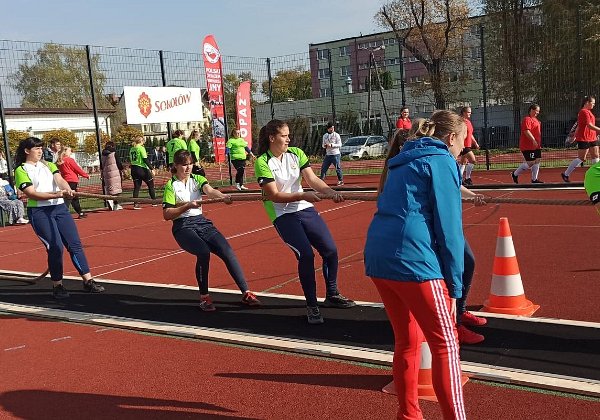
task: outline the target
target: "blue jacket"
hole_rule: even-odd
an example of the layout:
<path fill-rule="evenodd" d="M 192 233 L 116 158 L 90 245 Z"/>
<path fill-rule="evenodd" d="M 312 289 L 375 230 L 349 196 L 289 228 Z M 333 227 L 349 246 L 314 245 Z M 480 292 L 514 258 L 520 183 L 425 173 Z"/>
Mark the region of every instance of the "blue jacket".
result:
<path fill-rule="evenodd" d="M 438 139 L 427 137 L 405 143 L 401 152 L 390 160 L 387 179 L 377 203 L 377 211 L 368 230 L 364 254 L 366 272 L 368 276 L 392 280 L 421 282 L 434 279 L 444 278 L 451 298 L 462 297 L 462 277 L 464 265 L 464 238 L 462 228 L 462 209 L 460 191 L 460 174 L 455 158 L 450 154 L 446 145 Z"/>

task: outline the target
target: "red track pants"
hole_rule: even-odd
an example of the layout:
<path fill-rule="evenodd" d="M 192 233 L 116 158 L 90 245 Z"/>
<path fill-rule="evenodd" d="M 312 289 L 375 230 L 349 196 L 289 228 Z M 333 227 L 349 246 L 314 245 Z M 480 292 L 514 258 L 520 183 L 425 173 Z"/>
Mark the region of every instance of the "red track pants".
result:
<path fill-rule="evenodd" d="M 461 382 L 461 372 L 459 360 L 459 349 L 455 325 L 450 312 L 451 303 L 444 280 L 433 280 L 420 283 L 408 281 L 396 281 L 377 278 L 372 278 L 380 294 L 395 335 L 395 347 L 393 363 L 393 377 L 399 403 L 398 419 L 413 420 L 422 420 L 422 414 L 418 404 L 418 376 L 421 358 L 421 346 L 424 336 L 430 348 L 432 357 L 432 383 L 442 411 L 444 419 L 466 419 Z"/>

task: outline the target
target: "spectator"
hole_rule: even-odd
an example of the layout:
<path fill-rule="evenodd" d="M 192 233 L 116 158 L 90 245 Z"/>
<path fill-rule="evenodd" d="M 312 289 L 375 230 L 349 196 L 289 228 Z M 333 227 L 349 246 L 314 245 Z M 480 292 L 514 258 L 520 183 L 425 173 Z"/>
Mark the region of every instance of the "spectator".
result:
<path fill-rule="evenodd" d="M 56 163 L 64 180 L 68 183 L 72 191 L 77 191 L 79 180 L 79 176 L 89 179 L 90 176 L 83 170 L 71 156 L 71 147 L 64 147 L 59 151 Z M 67 209 L 72 205 L 79 218 L 84 218 L 86 215 L 81 208 L 79 197 L 76 196 L 72 198 L 67 197 L 64 199 Z"/>
<path fill-rule="evenodd" d="M 117 202 L 116 198 L 122 191 L 122 176 L 123 166 L 121 161 L 116 153 L 115 143 L 109 140 L 106 144 L 101 156 L 102 162 L 102 177 L 104 184 L 105 194 L 115 196 L 115 200 L 106 200 L 110 209 L 116 211 L 122 209 L 122 206 Z"/>
<path fill-rule="evenodd" d="M 396 122 L 396 128 L 400 133 L 401 136 L 404 137 L 404 141 L 406 141 L 409 131 L 412 127 L 412 123 L 409 117 L 410 113 L 408 107 L 403 107 L 400 111 L 400 115 Z"/>
<path fill-rule="evenodd" d="M 445 419 L 465 419 L 457 336 L 455 325 L 456 301 L 462 294 L 463 255 L 464 241 L 462 226 L 461 184 L 456 159 L 464 145 L 466 126 L 462 117 L 450 111 L 438 111 L 417 127 L 417 139 L 406 142 L 400 153 L 388 161 L 388 166 L 382 174 L 382 186 L 377 203 L 377 211 L 369 227 L 364 252 L 365 270 L 377 288 L 394 331 L 395 343 L 393 370 L 399 405 L 398 418 L 422 419 L 417 398 L 418 376 L 423 335 L 431 351 L 434 389 Z"/>
<path fill-rule="evenodd" d="M 131 175 L 134 185 L 133 198 L 137 198 L 143 181 L 147 185 L 150 197 L 156 199 L 154 180 L 154 173 L 153 168 L 148 159 L 146 150 L 143 145 L 144 141 L 143 135 L 135 138 L 129 151 L 131 167 Z M 141 205 L 134 203 L 134 209 L 141 209 Z M 154 203 L 153 206 L 157 206 Z"/>
<path fill-rule="evenodd" d="M 339 134 L 335 132 L 335 125 L 330 121 L 327 125 L 327 131 L 324 135 L 322 141 L 322 147 L 325 149 L 326 153 L 322 164 L 320 177 L 323 181 L 329 168 L 332 163 L 335 168 L 338 180 L 337 185 L 340 186 L 344 185 L 343 179 L 343 175 L 341 167 L 341 153 L 340 151 L 342 144 L 341 138 Z"/>
<path fill-rule="evenodd" d="M 248 188 L 244 186 L 244 176 L 248 155 L 250 155 L 253 159 L 257 158 L 249 148 L 245 139 L 240 137 L 240 131 L 236 129 L 231 130 L 231 135 L 226 144 L 226 153 L 229 154 L 231 162 L 236 170 L 235 182 L 237 190 L 247 190 Z"/>
<path fill-rule="evenodd" d="M 160 170 L 164 169 L 164 156 L 160 146 L 156 146 L 152 151 L 150 155 L 150 163 L 155 169 Z"/>
<path fill-rule="evenodd" d="M 2 151 L 0 151 L 0 179 L 6 179 L 8 176 L 8 166 L 7 161 Z"/>
<path fill-rule="evenodd" d="M 316 192 L 331 195 L 336 203 L 343 202 L 343 196 L 332 189 L 313 173 L 308 158 L 301 149 L 289 146 L 289 128 L 285 122 L 278 120 L 271 120 L 260 131 L 258 152 L 259 156 L 255 162 L 255 173 L 265 198 L 264 206 L 279 235 L 294 253 L 298 261 L 298 269 L 299 279 L 306 299 L 307 309 L 307 319 L 309 324 L 320 324 L 324 322 L 317 303 L 314 254 L 313 246 L 323 259 L 323 273 L 326 285 L 326 296 L 324 304 L 331 307 L 344 308 L 355 306 L 354 302 L 340 294 L 337 286 L 338 264 L 338 254 L 336 245 L 327 226 L 312 204 L 321 200 Z M 301 183 L 302 177 L 315 192 L 304 192 Z"/>
<path fill-rule="evenodd" d="M 58 153 L 61 149 L 61 143 L 60 139 L 54 137 L 50 141 L 50 145 L 44 149 L 43 155 L 43 159 L 48 162 L 56 163 L 58 157 Z"/>
<path fill-rule="evenodd" d="M 540 112 L 540 107 L 536 104 L 532 104 L 528 110 L 528 114 L 523 120 L 521 126 L 521 133 L 519 143 L 519 147 L 523 155 L 525 160 L 511 175 L 514 183 L 518 185 L 518 176 L 526 170 L 531 169 L 531 183 L 543 183 L 539 178 L 540 162 L 542 154 L 542 150 L 541 123 L 537 117 Z"/>
<path fill-rule="evenodd" d="M 465 139 L 464 147 L 460 154 L 460 162 L 461 178 L 464 173 L 464 179 L 463 184 L 467 186 L 473 185 L 471 177 L 472 171 L 476 163 L 476 157 L 472 150 L 473 149 L 478 149 L 479 145 L 474 137 L 474 130 L 470 119 L 472 112 L 471 107 L 467 106 L 460 109 L 460 114 L 465 120 L 467 128 L 467 135 Z"/>
<path fill-rule="evenodd" d="M 4 211 L 8 214 L 8 223 L 11 224 L 15 223 L 18 224 L 27 224 L 29 221 L 23 217 L 25 212 L 23 202 L 19 200 L 14 190 L 7 181 L 0 179 L 0 209 Z"/>
<path fill-rule="evenodd" d="M 595 105 L 596 100 L 594 96 L 586 96 L 583 101 L 581 108 L 578 114 L 577 127 L 574 138 L 577 143 L 578 151 L 578 157 L 573 160 L 565 171 L 561 176 L 564 182 L 570 182 L 570 174 L 580 165 L 586 160 L 588 152 L 590 150 L 593 165 L 600 161 L 599 154 L 599 148 L 598 135 L 600 135 L 600 128 L 596 124 L 596 119 L 592 111 Z"/>
<path fill-rule="evenodd" d="M 15 184 L 28 197 L 27 208 L 27 214 L 34 231 L 46 248 L 47 252 L 47 262 L 53 285 L 53 296 L 57 299 L 69 298 L 69 293 L 62 283 L 63 275 L 63 248 L 66 247 L 73 263 L 83 280 L 83 290 L 90 293 L 99 293 L 104 291 L 104 287 L 96 283 L 92 277 L 76 226 L 64 203 L 63 197 L 72 197 L 73 193 L 68 183 L 63 179 L 54 163 L 42 160 L 42 141 L 34 137 L 30 137 L 20 142 L 16 154 Z"/>

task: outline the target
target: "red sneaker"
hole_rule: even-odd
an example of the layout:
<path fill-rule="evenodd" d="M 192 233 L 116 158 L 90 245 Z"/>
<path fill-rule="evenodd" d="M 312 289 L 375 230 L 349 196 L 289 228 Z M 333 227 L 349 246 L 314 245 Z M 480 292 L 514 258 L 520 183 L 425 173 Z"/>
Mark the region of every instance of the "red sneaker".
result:
<path fill-rule="evenodd" d="M 468 326 L 481 326 L 486 324 L 487 323 L 487 319 L 480 317 L 477 316 L 467 311 L 461 315 L 461 323 Z"/>
<path fill-rule="evenodd" d="M 199 307 L 202 311 L 207 312 L 211 312 L 216 310 L 211 298 L 209 295 L 203 295 L 205 296 L 201 296 Z"/>
<path fill-rule="evenodd" d="M 243 304 L 245 304 L 249 306 L 261 306 L 261 302 L 260 301 L 256 296 L 255 294 L 250 291 L 246 291 L 243 296 L 241 300 Z"/>
<path fill-rule="evenodd" d="M 462 325 L 457 326 L 458 338 L 460 344 L 476 344 L 481 343 L 485 339 L 483 335 L 474 332 L 468 329 Z"/>

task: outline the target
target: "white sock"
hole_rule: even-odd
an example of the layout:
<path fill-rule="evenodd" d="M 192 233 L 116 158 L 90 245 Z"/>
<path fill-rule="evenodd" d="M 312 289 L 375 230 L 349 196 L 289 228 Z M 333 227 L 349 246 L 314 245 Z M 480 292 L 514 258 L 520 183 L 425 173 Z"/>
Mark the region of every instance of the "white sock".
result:
<path fill-rule="evenodd" d="M 529 167 L 526 162 L 523 162 L 514 172 L 515 176 L 517 176 L 521 174 L 523 172 L 529 169 Z"/>
<path fill-rule="evenodd" d="M 569 176 L 574 170 L 577 167 L 583 162 L 581 159 L 577 158 L 575 158 L 570 164 L 564 173 L 567 176 Z"/>
<path fill-rule="evenodd" d="M 538 179 L 539 172 L 540 168 L 540 164 L 538 162 L 531 167 L 531 177 L 532 181 L 534 181 Z"/>
<path fill-rule="evenodd" d="M 462 164 L 460 166 L 460 171 L 461 177 L 462 177 L 465 171 L 466 165 Z"/>
<path fill-rule="evenodd" d="M 592 160 L 592 164 L 596 164 L 596 163 L 600 162 L 600 158 L 593 158 Z"/>
<path fill-rule="evenodd" d="M 474 164 L 470 163 L 466 165 L 466 178 L 469 179 L 471 178 L 471 176 L 474 166 Z"/>

